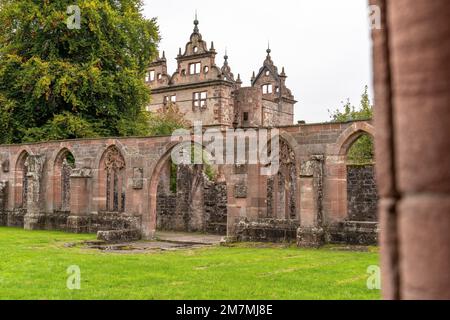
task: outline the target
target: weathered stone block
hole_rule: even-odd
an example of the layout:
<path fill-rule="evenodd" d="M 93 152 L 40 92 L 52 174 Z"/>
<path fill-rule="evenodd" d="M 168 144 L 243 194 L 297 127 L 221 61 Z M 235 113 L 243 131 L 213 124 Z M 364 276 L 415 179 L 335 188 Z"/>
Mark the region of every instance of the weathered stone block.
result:
<path fill-rule="evenodd" d="M 133 168 L 133 189 L 140 190 L 138 189 L 143 189 L 144 184 L 143 173 L 143 168 Z"/>
<path fill-rule="evenodd" d="M 1 164 L 1 168 L 4 173 L 8 173 L 10 170 L 10 164 L 9 159 L 4 160 Z"/>
<path fill-rule="evenodd" d="M 118 230 L 102 231 L 98 231 L 97 234 L 97 239 L 100 240 L 111 243 L 124 242 L 133 241 L 137 241 L 141 239 L 141 233 L 139 230 L 135 229 L 130 229 L 132 230 Z"/>
<path fill-rule="evenodd" d="M 299 227 L 297 230 L 297 246 L 301 247 L 312 248 L 317 248 L 325 244 L 325 232 L 323 228 L 319 227 Z"/>
<path fill-rule="evenodd" d="M 247 185 L 245 184 L 238 184 L 234 186 L 234 197 L 238 199 L 241 198 L 247 198 Z"/>
<path fill-rule="evenodd" d="M 236 235 L 236 239 L 239 241 L 262 242 L 295 242 L 296 236 L 296 231 L 300 222 L 296 220 L 278 219 L 259 219 L 256 221 L 249 221 L 246 219 L 242 219 L 235 225 Z"/>
<path fill-rule="evenodd" d="M 69 216 L 67 220 L 67 230 L 68 232 L 77 233 L 89 233 L 89 218 L 86 216 Z"/>

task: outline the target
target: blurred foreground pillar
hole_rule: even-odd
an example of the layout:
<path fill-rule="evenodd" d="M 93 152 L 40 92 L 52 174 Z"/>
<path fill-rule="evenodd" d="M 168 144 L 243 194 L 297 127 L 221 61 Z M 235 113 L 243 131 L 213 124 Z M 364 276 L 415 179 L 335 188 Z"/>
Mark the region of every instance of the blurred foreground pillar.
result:
<path fill-rule="evenodd" d="M 450 299 L 450 0 L 370 0 L 371 5 L 376 5 L 381 9 L 382 29 L 373 29 L 376 145 L 377 174 L 380 196 L 379 214 L 381 222 L 382 280 L 383 299 Z"/>

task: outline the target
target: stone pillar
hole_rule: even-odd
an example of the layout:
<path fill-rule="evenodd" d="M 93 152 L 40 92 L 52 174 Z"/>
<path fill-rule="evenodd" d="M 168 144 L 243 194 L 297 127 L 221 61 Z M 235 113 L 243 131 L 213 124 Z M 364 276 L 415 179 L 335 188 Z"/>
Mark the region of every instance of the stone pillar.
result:
<path fill-rule="evenodd" d="M 70 215 L 67 221 L 67 227 L 68 231 L 76 233 L 85 233 L 89 232 L 89 219 L 90 201 L 92 177 L 92 170 L 88 168 L 81 168 L 83 169 L 74 168 L 70 177 L 70 188 L 71 192 L 70 201 Z"/>
<path fill-rule="evenodd" d="M 8 182 L 6 181 L 0 181 L 0 226 L 6 226 L 7 222 L 7 215 L 5 211 L 7 206 L 8 192 Z"/>
<path fill-rule="evenodd" d="M 450 195 L 450 107 L 450 66 L 448 62 L 450 58 L 450 0 L 417 1 L 402 0 L 371 0 L 371 4 L 380 6 L 382 16 L 382 28 L 373 30 L 374 51 L 376 150 L 376 170 L 380 199 L 379 211 L 381 227 L 380 241 L 381 245 L 382 282 L 383 298 L 388 299 L 450 299 Z"/>
<path fill-rule="evenodd" d="M 29 155 L 25 161 L 25 165 L 27 168 L 27 196 L 26 207 L 27 211 L 24 217 L 24 229 L 31 230 L 40 229 L 45 226 L 45 214 L 41 212 L 42 203 L 41 190 L 41 178 L 44 165 L 45 161 L 45 157 L 41 155 Z"/>
<path fill-rule="evenodd" d="M 318 247 L 324 244 L 325 240 L 325 235 L 323 227 L 323 212 L 322 208 L 323 192 L 323 156 L 318 155 L 316 156 L 312 156 L 311 159 L 302 163 L 300 171 L 300 191 L 301 195 L 300 199 L 300 226 L 297 231 L 297 245 L 301 247 Z"/>

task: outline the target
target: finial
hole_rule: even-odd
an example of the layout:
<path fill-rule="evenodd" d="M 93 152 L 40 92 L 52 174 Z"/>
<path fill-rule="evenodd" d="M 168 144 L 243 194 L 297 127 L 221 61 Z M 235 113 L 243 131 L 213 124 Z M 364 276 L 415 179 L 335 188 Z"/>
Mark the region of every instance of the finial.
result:
<path fill-rule="evenodd" d="M 166 59 L 165 55 L 165 51 L 163 51 L 162 55 L 162 59 Z"/>
<path fill-rule="evenodd" d="M 282 67 L 282 71 L 280 75 L 282 77 L 286 77 L 285 71 L 285 67 Z"/>
<path fill-rule="evenodd" d="M 228 59 L 227 48 L 225 48 L 225 52 L 224 59 L 225 60 L 224 64 L 228 64 Z"/>
<path fill-rule="evenodd" d="M 180 46 L 178 55 L 181 56 L 182 54 L 181 48 Z"/>
<path fill-rule="evenodd" d="M 214 42 L 212 40 L 211 42 L 211 46 L 210 51 L 214 51 L 215 50 L 214 46 Z"/>
<path fill-rule="evenodd" d="M 269 56 L 271 52 L 270 46 L 270 42 L 268 40 L 268 47 L 266 51 L 268 55 Z"/>
<path fill-rule="evenodd" d="M 242 84 L 241 77 L 240 79 L 240 74 L 238 74 L 236 81 L 236 83 L 241 84 Z"/>
<path fill-rule="evenodd" d="M 254 70 L 251 78 L 251 82 L 254 82 L 256 78 L 256 77 Z"/>
<path fill-rule="evenodd" d="M 195 12 L 195 16 L 194 25 L 195 25 L 194 29 L 194 33 L 198 33 L 199 32 L 199 28 L 198 27 L 199 23 L 198 19 L 197 10 Z"/>

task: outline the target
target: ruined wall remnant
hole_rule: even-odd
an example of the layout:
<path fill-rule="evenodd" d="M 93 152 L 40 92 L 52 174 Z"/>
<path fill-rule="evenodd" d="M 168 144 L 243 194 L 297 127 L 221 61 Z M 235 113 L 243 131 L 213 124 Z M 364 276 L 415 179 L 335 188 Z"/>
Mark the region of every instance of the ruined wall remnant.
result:
<path fill-rule="evenodd" d="M 162 179 L 158 187 L 157 202 L 157 229 L 169 231 L 183 231 L 208 232 L 218 234 L 226 234 L 227 203 L 226 184 L 222 182 L 210 181 L 204 173 L 202 166 L 193 166 L 181 165 L 177 167 L 177 187 L 176 193 L 171 192 L 164 184 L 167 180 Z"/>
<path fill-rule="evenodd" d="M 6 181 L 0 181 L 0 226 L 5 226 L 7 223 L 7 215 L 5 211 L 8 197 L 8 182 Z"/>
<path fill-rule="evenodd" d="M 45 216 L 41 212 L 43 205 L 43 195 L 41 183 L 45 161 L 45 155 L 29 155 L 25 162 L 27 183 L 26 190 L 27 190 L 25 200 L 26 198 L 26 213 L 24 219 L 24 228 L 30 230 L 37 229 L 42 222 Z"/>
<path fill-rule="evenodd" d="M 377 207 L 378 197 L 374 174 L 374 165 L 349 165 L 347 168 L 347 172 L 348 216 L 349 214 L 348 220 L 355 221 L 370 221 L 377 222 Z"/>
<path fill-rule="evenodd" d="M 226 235 L 227 215 L 227 187 L 226 182 L 209 181 L 205 184 L 204 195 L 204 199 L 205 213 L 207 218 L 206 225 L 206 231 L 210 233 L 222 235 Z"/>
<path fill-rule="evenodd" d="M 108 233 L 104 237 L 121 236 L 126 237 L 138 230 L 146 238 L 152 239 L 157 229 L 194 232 L 208 232 L 226 235 L 230 239 L 258 241 L 296 241 L 299 246 L 314 246 L 329 242 L 372 242 L 376 237 L 377 225 L 368 225 L 371 215 L 358 209 L 360 205 L 351 206 L 354 192 L 363 196 L 354 199 L 365 199 L 366 194 L 355 187 L 347 188 L 347 171 L 344 149 L 362 131 L 372 133 L 371 123 L 366 121 L 291 126 L 278 128 L 281 142 L 279 170 L 271 177 L 261 175 L 262 166 L 258 164 L 228 165 L 217 165 L 217 181 L 208 179 L 202 165 L 180 166 L 175 173 L 177 184 L 176 192 L 171 191 L 170 155 L 176 144 L 168 137 L 114 138 L 60 141 L 23 145 L 0 146 L 1 160 L 9 159 L 11 170 L 0 170 L 0 181 L 4 181 L 8 191 L 1 194 L 0 224 L 35 229 L 58 230 L 76 232 L 121 231 Z M 368 180 L 365 174 L 350 174 L 349 186 L 358 185 L 357 179 Z M 69 150 L 75 160 L 76 167 L 65 166 L 63 159 Z"/>

